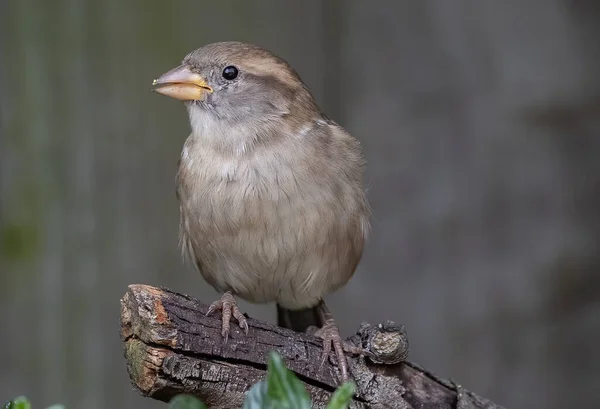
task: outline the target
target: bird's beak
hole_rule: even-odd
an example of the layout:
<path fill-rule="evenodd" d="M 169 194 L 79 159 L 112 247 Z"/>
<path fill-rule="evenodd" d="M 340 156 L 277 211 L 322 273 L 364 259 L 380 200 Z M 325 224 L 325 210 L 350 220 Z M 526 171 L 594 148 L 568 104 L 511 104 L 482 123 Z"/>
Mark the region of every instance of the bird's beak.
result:
<path fill-rule="evenodd" d="M 185 65 L 180 66 L 171 70 L 153 81 L 154 91 L 167 96 L 181 100 L 187 101 L 194 100 L 203 100 L 207 92 L 212 94 L 213 90 L 207 83 L 206 80 L 199 75 L 193 72 Z"/>

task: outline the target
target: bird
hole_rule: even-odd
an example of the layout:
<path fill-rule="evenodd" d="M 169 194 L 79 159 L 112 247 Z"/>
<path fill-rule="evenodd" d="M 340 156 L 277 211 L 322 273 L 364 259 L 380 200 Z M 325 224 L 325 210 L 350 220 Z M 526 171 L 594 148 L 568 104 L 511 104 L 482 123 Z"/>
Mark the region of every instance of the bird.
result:
<path fill-rule="evenodd" d="M 333 316 L 323 298 L 345 285 L 354 274 L 370 231 L 371 212 L 364 186 L 365 159 L 360 142 L 322 112 L 309 89 L 287 61 L 258 45 L 232 41 L 207 44 L 186 55 L 181 64 L 153 81 L 153 91 L 183 101 L 187 110 L 191 132 L 183 144 L 176 179 L 176 191 L 180 208 L 180 245 L 185 256 L 191 260 L 201 275 L 223 297 L 210 305 L 207 315 L 220 310 L 222 321 L 222 334 L 226 344 L 233 317 L 247 336 L 248 326 L 246 318 L 237 305 L 235 296 L 255 304 L 276 302 L 278 325 L 300 332 L 318 328 L 314 333 L 324 341 L 321 366 L 333 348 L 342 381 L 349 380 L 348 364 L 344 354 L 346 347 Z"/>

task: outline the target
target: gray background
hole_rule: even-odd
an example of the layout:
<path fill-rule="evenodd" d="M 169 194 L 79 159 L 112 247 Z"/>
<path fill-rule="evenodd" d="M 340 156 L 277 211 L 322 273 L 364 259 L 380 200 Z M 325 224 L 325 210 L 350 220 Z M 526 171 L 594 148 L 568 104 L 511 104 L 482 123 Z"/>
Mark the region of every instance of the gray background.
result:
<path fill-rule="evenodd" d="M 261 44 L 285 58 L 297 69 L 326 112 L 362 141 L 368 162 L 368 192 L 374 211 L 373 235 L 354 280 L 328 300 L 346 336 L 363 321 L 393 319 L 406 325 L 411 343 L 411 359 L 509 408 L 597 408 L 600 403 L 600 155 L 600 3 L 589 0 L 505 0 L 323 1 L 75 0 L 11 0 L 0 4 L 0 94 L 2 131 L 0 141 L 0 401 L 25 393 L 38 408 L 60 401 L 70 409 L 159 408 L 165 405 L 139 397 L 130 387 L 118 335 L 119 300 L 130 283 L 162 285 L 211 301 L 217 296 L 180 258 L 177 246 L 178 209 L 173 186 L 178 156 L 189 129 L 183 105 L 150 92 L 151 80 L 177 64 L 187 52 L 211 41 L 240 40 Z M 274 320 L 274 306 L 242 305 L 251 316 Z"/>

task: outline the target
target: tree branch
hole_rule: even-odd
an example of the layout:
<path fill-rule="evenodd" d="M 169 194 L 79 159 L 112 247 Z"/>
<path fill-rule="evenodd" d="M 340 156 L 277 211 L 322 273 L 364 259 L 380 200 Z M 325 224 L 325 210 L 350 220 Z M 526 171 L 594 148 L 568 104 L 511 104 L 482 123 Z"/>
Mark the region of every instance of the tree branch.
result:
<path fill-rule="evenodd" d="M 308 334 L 298 333 L 257 320 L 248 319 L 250 330 L 247 337 L 233 324 L 227 344 L 223 345 L 220 318 L 206 317 L 207 306 L 190 297 L 164 289 L 143 285 L 132 285 L 121 301 L 121 336 L 124 343 L 128 371 L 133 384 L 143 395 L 165 401 L 182 392 L 196 395 L 212 408 L 241 408 L 245 393 L 251 386 L 265 377 L 268 352 L 274 350 L 280 353 L 286 364 L 304 383 L 313 400 L 315 407 L 324 407 L 339 382 L 337 366 L 327 361 L 319 371 L 322 341 Z M 501 407 L 466 390 L 451 382 L 440 379 L 417 365 L 404 360 L 407 350 L 406 337 L 402 328 L 389 321 L 374 327 L 363 324 L 357 334 L 350 339 L 373 354 L 372 360 L 348 355 L 348 361 L 352 375 L 357 385 L 357 393 L 352 403 L 352 408 L 474 408 L 501 409 Z"/>

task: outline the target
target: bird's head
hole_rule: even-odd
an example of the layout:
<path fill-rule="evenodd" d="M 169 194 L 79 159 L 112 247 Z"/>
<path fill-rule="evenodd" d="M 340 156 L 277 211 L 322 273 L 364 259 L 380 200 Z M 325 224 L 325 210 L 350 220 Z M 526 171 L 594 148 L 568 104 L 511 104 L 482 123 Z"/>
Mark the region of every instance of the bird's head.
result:
<path fill-rule="evenodd" d="M 300 120 L 319 111 L 310 93 L 297 74 L 287 62 L 268 51 L 257 46 L 238 42 L 221 42 L 207 45 L 192 52 L 183 59 L 182 64 L 153 81 L 154 91 L 184 101 L 188 111 L 193 133 L 201 134 L 214 131 L 215 127 L 221 129 L 227 126 L 243 126 L 257 129 L 262 126 L 284 121 L 287 116 Z"/>

